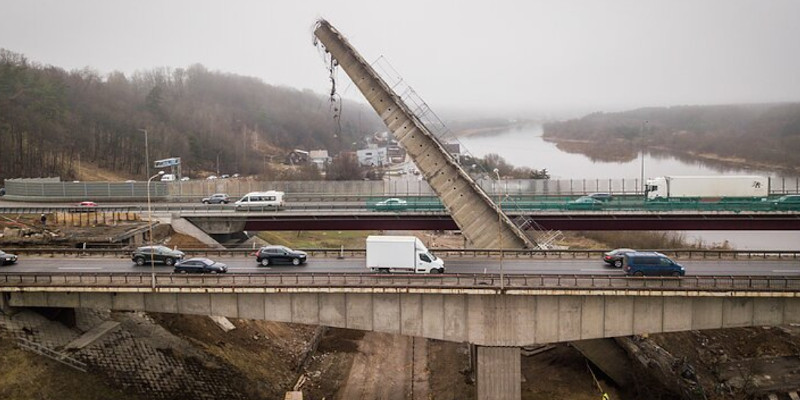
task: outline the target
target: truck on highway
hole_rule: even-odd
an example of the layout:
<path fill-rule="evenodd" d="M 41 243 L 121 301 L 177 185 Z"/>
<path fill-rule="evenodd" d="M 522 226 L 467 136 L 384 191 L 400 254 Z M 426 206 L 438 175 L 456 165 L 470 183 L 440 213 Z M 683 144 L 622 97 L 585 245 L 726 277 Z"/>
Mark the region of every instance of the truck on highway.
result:
<path fill-rule="evenodd" d="M 367 268 L 374 272 L 386 273 L 393 272 L 422 273 L 440 274 L 444 272 L 444 264 L 443 260 L 430 253 L 419 238 L 412 236 L 374 236 L 368 236 L 366 243 L 366 262 Z"/>
<path fill-rule="evenodd" d="M 728 198 L 749 199 L 758 199 L 768 197 L 770 190 L 770 181 L 768 177 L 762 176 L 665 176 L 646 180 L 645 192 L 647 200 L 695 200 Z"/>

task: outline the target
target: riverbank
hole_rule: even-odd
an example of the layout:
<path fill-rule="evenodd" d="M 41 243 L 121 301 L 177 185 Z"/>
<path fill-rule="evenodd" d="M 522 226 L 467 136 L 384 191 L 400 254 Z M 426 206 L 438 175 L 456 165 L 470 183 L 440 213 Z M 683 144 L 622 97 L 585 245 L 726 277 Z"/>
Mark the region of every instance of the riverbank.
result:
<path fill-rule="evenodd" d="M 598 142 L 590 140 L 574 139 L 566 139 L 549 136 L 542 136 L 543 141 L 554 144 L 558 149 L 567 153 L 583 155 L 594 161 L 611 162 L 628 162 L 637 159 L 639 152 L 642 150 L 646 153 L 672 157 L 689 162 L 702 162 L 723 169 L 731 168 L 738 169 L 750 169 L 768 171 L 783 175 L 791 175 L 800 174 L 800 167 L 796 166 L 783 165 L 778 163 L 766 163 L 739 157 L 725 156 L 713 153 L 688 150 L 681 150 L 664 146 L 647 146 L 643 149 L 638 148 L 630 141 L 619 139 Z"/>

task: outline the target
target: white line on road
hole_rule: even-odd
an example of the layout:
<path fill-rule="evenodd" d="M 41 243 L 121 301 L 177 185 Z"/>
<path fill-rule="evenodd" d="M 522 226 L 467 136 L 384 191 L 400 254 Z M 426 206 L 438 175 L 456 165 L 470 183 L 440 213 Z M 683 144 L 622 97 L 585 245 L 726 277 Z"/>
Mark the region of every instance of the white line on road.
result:
<path fill-rule="evenodd" d="M 59 270 L 98 270 L 102 269 L 102 267 L 58 267 Z"/>
<path fill-rule="evenodd" d="M 796 273 L 800 272 L 800 269 L 794 269 L 792 270 L 772 270 L 772 272 L 781 273 Z"/>
<path fill-rule="evenodd" d="M 580 271 L 585 272 L 607 272 L 611 270 L 607 269 L 580 269 Z"/>

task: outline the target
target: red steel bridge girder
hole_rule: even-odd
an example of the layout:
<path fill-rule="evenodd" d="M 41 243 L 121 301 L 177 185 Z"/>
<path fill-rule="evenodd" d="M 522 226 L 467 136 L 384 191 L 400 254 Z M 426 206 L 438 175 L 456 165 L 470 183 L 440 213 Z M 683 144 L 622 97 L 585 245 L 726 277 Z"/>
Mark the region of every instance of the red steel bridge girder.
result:
<path fill-rule="evenodd" d="M 646 214 L 644 215 L 588 215 L 584 216 L 568 215 L 534 216 L 535 219 L 543 229 L 572 231 L 583 230 L 771 230 L 800 230 L 800 215 L 791 214 L 781 215 L 680 215 Z M 391 216 L 290 216 L 286 215 L 265 218 L 255 216 L 247 219 L 244 229 L 249 231 L 294 230 L 458 230 L 457 224 L 447 215 Z"/>

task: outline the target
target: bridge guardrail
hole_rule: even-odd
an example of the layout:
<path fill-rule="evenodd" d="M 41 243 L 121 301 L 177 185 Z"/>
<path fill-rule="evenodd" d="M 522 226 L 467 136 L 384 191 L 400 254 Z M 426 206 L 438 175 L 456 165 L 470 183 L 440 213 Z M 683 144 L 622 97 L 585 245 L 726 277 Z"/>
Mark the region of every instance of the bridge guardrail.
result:
<path fill-rule="evenodd" d="M 156 273 L 156 288 L 215 288 L 219 289 L 252 288 L 415 288 L 438 289 L 501 289 L 501 278 L 495 274 L 394 275 L 382 275 L 366 273 L 258 274 L 227 274 L 193 275 L 165 273 Z M 793 292 L 800 291 L 800 277 L 756 276 L 688 276 L 679 278 L 665 277 L 637 277 L 594 275 L 506 275 L 502 286 L 506 290 L 589 290 L 682 291 L 691 290 L 718 291 L 756 291 Z M 95 287 L 112 288 L 151 288 L 151 273 L 127 273 L 121 274 L 99 273 L 7 273 L 0 275 L 0 287 L 24 288 L 28 287 L 87 288 Z"/>
<path fill-rule="evenodd" d="M 568 200 L 558 201 L 533 201 L 503 202 L 502 209 L 508 213 L 543 212 L 571 212 L 588 213 L 633 212 L 652 213 L 679 212 L 736 213 L 741 212 L 778 213 L 795 213 L 800 211 L 800 203 L 776 203 L 772 201 L 722 201 L 718 202 L 680 201 L 671 202 L 663 201 L 613 201 L 602 204 L 582 204 L 574 203 Z M 395 208 L 378 206 L 378 198 L 371 198 L 366 200 L 350 202 L 329 200 L 316 202 L 287 202 L 281 211 L 271 207 L 251 207 L 240 211 L 232 204 L 207 205 L 199 203 L 152 203 L 151 207 L 153 212 L 205 213 L 223 212 L 233 215 L 247 215 L 247 212 L 280 213 L 288 211 L 353 211 L 368 212 L 447 214 L 446 209 L 438 200 L 431 200 L 426 198 L 408 199 L 406 204 Z M 104 204 L 96 207 L 81 207 L 70 205 L 0 206 L 0 214 L 68 212 L 73 213 L 100 212 L 147 212 L 147 206 L 143 204 L 113 205 Z"/>
<path fill-rule="evenodd" d="M 504 259 L 599 259 L 606 250 L 600 249 L 531 250 L 497 249 L 454 249 L 433 248 L 429 249 L 439 257 L 446 258 L 454 257 L 463 258 L 498 258 L 502 255 Z M 761 260 L 800 260 L 800 250 L 721 250 L 693 249 L 645 249 L 641 251 L 652 251 L 659 252 L 675 259 Z M 17 248 L 5 247 L 4 251 L 19 255 L 46 256 L 54 256 L 58 255 L 78 257 L 84 256 L 119 257 L 128 258 L 133 249 L 87 249 L 65 248 L 37 248 L 27 247 Z M 210 257 L 224 257 L 251 256 L 258 248 L 216 249 L 180 248 L 189 257 L 199 256 Z M 366 248 L 302 248 L 311 256 L 334 257 L 366 257 Z"/>

